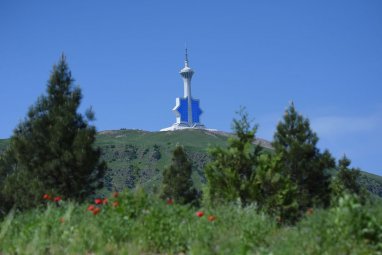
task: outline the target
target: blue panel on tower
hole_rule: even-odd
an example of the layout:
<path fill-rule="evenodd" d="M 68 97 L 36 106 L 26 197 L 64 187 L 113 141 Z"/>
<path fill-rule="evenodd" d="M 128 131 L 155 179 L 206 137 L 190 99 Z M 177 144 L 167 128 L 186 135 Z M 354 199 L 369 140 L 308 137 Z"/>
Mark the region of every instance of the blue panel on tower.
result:
<path fill-rule="evenodd" d="M 202 110 L 200 108 L 199 104 L 199 100 L 192 99 L 192 122 L 195 123 L 200 123 L 200 115 L 202 114 Z"/>
<path fill-rule="evenodd" d="M 179 98 L 180 102 L 179 106 L 177 110 L 179 112 L 180 116 L 180 121 L 183 122 L 188 122 L 188 99 L 186 98 Z"/>

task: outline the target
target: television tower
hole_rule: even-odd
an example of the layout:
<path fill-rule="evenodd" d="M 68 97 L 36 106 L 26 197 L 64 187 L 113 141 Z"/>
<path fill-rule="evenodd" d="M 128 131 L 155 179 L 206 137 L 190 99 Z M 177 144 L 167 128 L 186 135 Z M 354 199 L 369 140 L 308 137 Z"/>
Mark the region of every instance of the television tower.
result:
<path fill-rule="evenodd" d="M 204 125 L 200 123 L 200 116 L 202 112 L 199 105 L 200 101 L 197 99 L 192 98 L 191 91 L 191 80 L 193 76 L 194 72 L 189 66 L 188 52 L 186 47 L 185 52 L 185 59 L 184 66 L 179 72 L 183 79 L 184 89 L 184 96 L 176 98 L 176 106 L 172 109 L 176 116 L 176 122 L 171 127 L 160 130 L 163 131 L 169 131 L 178 129 L 191 128 L 198 128 L 205 129 Z"/>

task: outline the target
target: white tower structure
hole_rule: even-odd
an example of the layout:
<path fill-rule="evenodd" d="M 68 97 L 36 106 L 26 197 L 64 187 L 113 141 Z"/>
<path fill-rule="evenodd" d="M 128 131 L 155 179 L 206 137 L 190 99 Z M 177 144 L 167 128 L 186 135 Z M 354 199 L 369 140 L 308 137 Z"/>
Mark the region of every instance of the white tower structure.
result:
<path fill-rule="evenodd" d="M 184 85 L 184 95 L 181 99 L 180 97 L 176 98 L 176 106 L 172 109 L 176 116 L 176 122 L 172 126 L 167 128 L 161 129 L 161 131 L 170 131 L 179 129 L 190 128 L 196 128 L 205 129 L 204 125 L 200 121 L 200 115 L 203 113 L 199 106 L 200 101 L 192 98 L 191 93 L 191 80 L 194 72 L 189 66 L 187 47 L 185 50 L 185 61 L 184 68 L 181 69 L 180 74 L 182 76 Z"/>

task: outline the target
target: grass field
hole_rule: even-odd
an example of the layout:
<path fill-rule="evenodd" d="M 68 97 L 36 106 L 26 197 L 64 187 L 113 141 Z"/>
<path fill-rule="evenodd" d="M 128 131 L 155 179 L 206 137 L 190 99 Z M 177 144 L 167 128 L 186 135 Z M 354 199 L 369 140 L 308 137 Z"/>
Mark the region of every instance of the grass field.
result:
<path fill-rule="evenodd" d="M 49 201 L 38 209 L 22 213 L 11 213 L 4 220 L 0 221 L 0 254 L 196 254 L 200 255 L 207 254 L 382 254 L 382 204 L 362 206 L 349 196 L 340 201 L 339 205 L 328 210 L 310 210 L 296 226 L 284 226 L 268 216 L 257 211 L 255 205 L 243 208 L 239 205 L 228 205 L 215 208 L 196 208 L 168 203 L 153 196 L 149 196 L 140 190 L 135 192 L 125 192 L 117 197 L 109 197 L 107 202 L 95 206 L 94 201 L 80 205 L 63 200 L 57 203 Z"/>

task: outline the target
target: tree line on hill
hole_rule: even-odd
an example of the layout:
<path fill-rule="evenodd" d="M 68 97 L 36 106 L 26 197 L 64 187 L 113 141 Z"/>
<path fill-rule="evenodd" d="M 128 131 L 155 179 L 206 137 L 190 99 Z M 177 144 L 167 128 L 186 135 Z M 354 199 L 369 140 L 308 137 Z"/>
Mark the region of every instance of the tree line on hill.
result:
<path fill-rule="evenodd" d="M 211 206 L 227 203 L 240 203 L 243 207 L 255 203 L 257 208 L 274 216 L 282 223 L 292 223 L 298 220 L 305 211 L 315 207 L 327 208 L 337 201 L 339 197 L 347 193 L 355 194 L 364 202 L 367 198 L 367 194 L 357 181 L 360 173 L 358 169 L 350 168 L 350 161 L 345 156 L 336 163 L 328 150 L 322 152 L 317 148 L 318 136 L 311 130 L 309 120 L 298 113 L 292 103 L 286 111 L 282 121 L 278 124 L 272 145 L 274 149 L 274 153 L 265 153 L 259 145 L 254 145 L 257 126 L 251 123 L 247 112 L 243 108 L 239 112 L 239 118 L 233 121 L 234 137 L 229 138 L 227 148 L 216 147 L 209 150 L 212 160 L 205 168 L 207 183 L 202 193 L 195 189 L 191 178 L 192 168 L 182 146 L 176 146 L 173 152 L 172 164 L 163 171 L 163 181 L 160 196 L 180 204 Z M 96 128 L 89 123 L 94 119 L 94 113 L 90 108 L 84 115 L 77 113 L 82 97 L 81 89 L 73 85 L 74 80 L 63 55 L 54 67 L 47 85 L 47 94 L 38 98 L 36 103 L 29 109 L 26 119 L 15 128 L 8 148 L 0 157 L 0 214 L 5 214 L 13 207 L 22 210 L 34 207 L 41 203 L 42 195 L 46 193 L 61 195 L 74 200 L 83 201 L 103 186 L 102 179 L 107 167 L 105 162 L 100 159 L 100 149 L 94 147 Z M 333 169 L 338 169 L 336 176 L 330 173 Z"/>
<path fill-rule="evenodd" d="M 350 167 L 350 160 L 344 155 L 337 163 L 328 150 L 321 152 L 317 147 L 318 137 L 310 128 L 309 120 L 305 118 L 296 111 L 293 103 L 291 103 L 277 127 L 272 144 L 274 148 L 274 153 L 265 153 L 259 145 L 254 144 L 257 125 L 252 126 L 247 113 L 242 108 L 239 112 L 239 119 L 233 119 L 233 130 L 236 135 L 228 139 L 228 148 L 214 147 L 209 152 L 213 160 L 205 166 L 205 172 L 207 183 L 202 196 L 196 192 L 192 184 L 189 163 L 185 157 L 185 151 L 179 145 L 174 151 L 172 164 L 164 173 L 162 197 L 174 198 L 181 203 L 194 203 L 202 202 L 206 206 L 214 206 L 226 203 L 239 203 L 243 206 L 255 203 L 259 210 L 264 211 L 273 216 L 281 223 L 294 223 L 312 208 L 326 208 L 337 203 L 340 198 L 347 194 L 352 194 L 363 203 L 367 201 L 368 194 L 358 181 L 360 170 Z M 337 170 L 336 175 L 332 174 L 332 170 Z"/>

